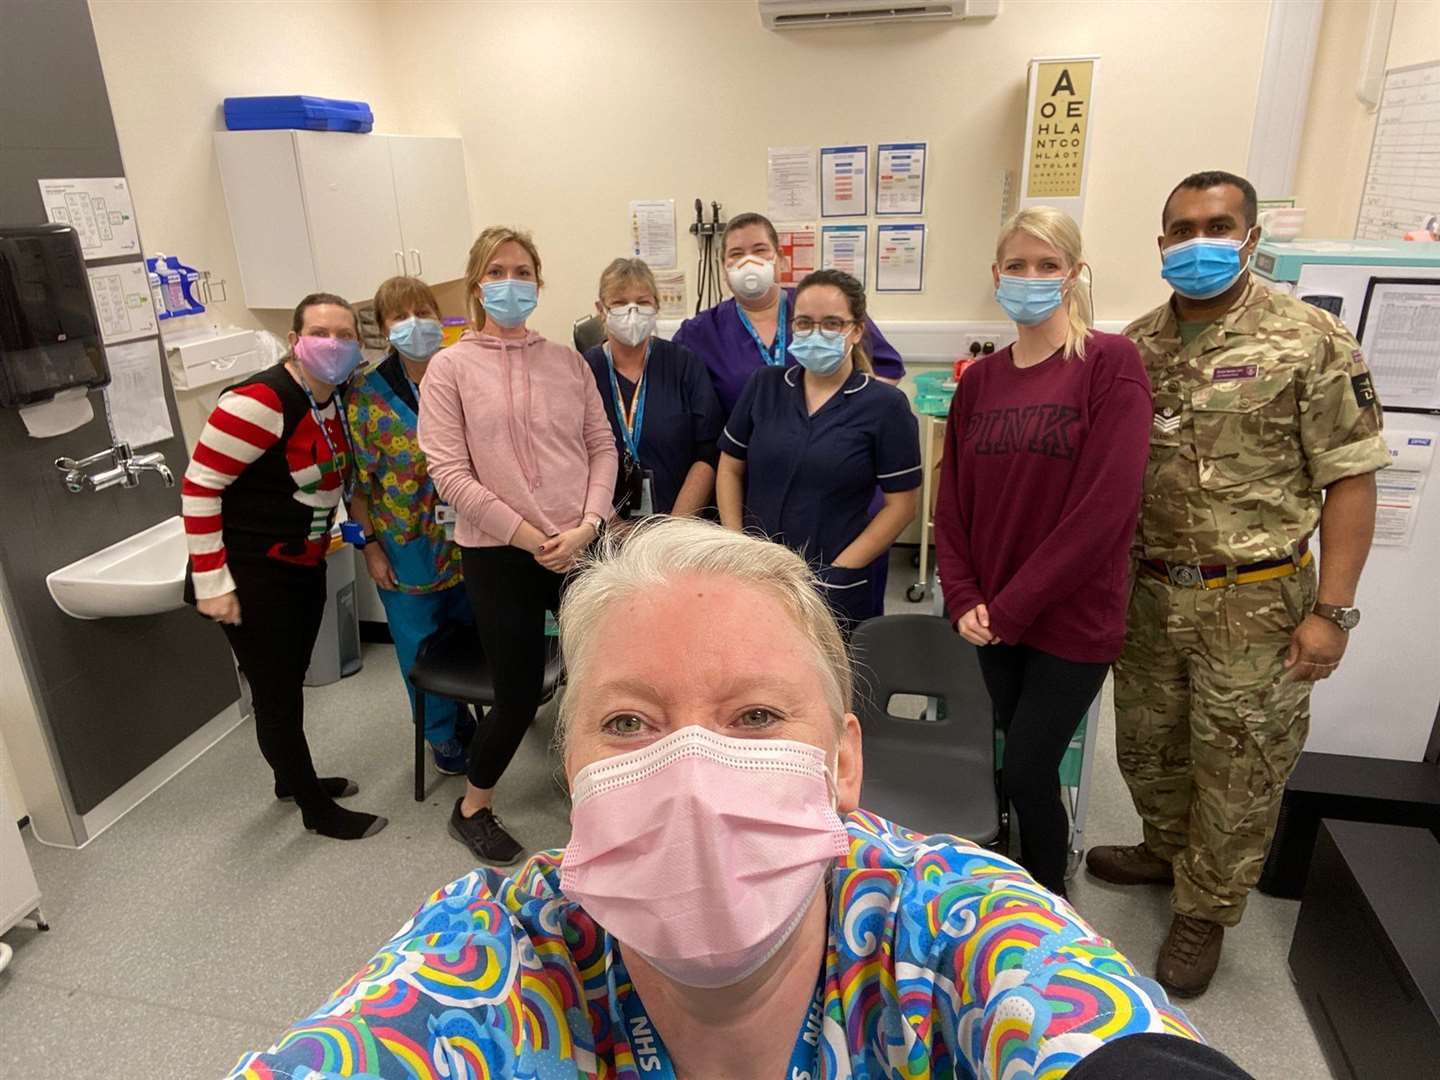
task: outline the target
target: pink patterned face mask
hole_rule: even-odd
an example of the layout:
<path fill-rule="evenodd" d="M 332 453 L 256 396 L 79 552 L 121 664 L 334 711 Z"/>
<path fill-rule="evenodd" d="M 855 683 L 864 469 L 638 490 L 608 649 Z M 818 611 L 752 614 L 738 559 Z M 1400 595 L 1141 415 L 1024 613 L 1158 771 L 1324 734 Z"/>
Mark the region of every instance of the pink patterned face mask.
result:
<path fill-rule="evenodd" d="M 572 836 L 562 861 L 561 888 L 612 935 L 674 981 L 693 987 L 714 988 L 736 984 L 761 967 L 790 937 L 826 879 L 826 872 L 849 850 L 846 829 L 836 813 L 832 779 L 822 749 L 793 741 L 730 738 L 690 725 L 642 749 L 590 765 L 577 774 L 572 784 Z"/>

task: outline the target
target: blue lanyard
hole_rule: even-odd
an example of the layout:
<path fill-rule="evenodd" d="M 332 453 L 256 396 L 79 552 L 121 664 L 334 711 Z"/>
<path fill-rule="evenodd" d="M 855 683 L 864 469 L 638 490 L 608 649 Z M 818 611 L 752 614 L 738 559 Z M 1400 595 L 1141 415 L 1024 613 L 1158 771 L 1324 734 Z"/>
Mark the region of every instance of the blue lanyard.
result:
<path fill-rule="evenodd" d="M 342 432 L 342 439 L 346 444 L 347 456 L 342 456 L 337 450 L 326 425 L 318 405 L 311 390 L 302 377 L 299 381 L 302 389 L 308 400 L 312 416 L 329 451 L 333 467 L 340 472 L 342 491 L 342 496 L 348 505 L 353 493 L 353 473 L 348 467 L 348 458 L 349 444 L 343 420 L 339 425 Z M 342 414 L 336 399 L 339 393 L 338 387 L 331 397 L 331 407 L 335 408 L 338 418 Z"/>
<path fill-rule="evenodd" d="M 622 999 L 626 1037 L 639 1075 L 658 1080 L 674 1080 L 675 1073 L 661 1039 L 632 985 Z M 786 1080 L 799 1077 L 818 1079 L 819 1044 L 823 1022 L 824 974 L 822 970 L 784 1076 Z"/>
<path fill-rule="evenodd" d="M 616 371 L 608 342 L 603 346 L 608 368 L 610 381 L 617 417 L 626 446 L 633 461 L 638 464 L 640 460 L 639 448 L 648 386 L 647 378 L 650 344 L 647 340 L 644 366 L 633 396 L 630 408 L 626 409 L 619 387 Z"/>
<path fill-rule="evenodd" d="M 736 309 L 742 323 L 758 349 L 763 363 L 769 366 L 784 366 L 787 362 L 786 351 L 788 342 L 787 301 L 785 292 L 781 289 L 777 317 L 776 335 L 773 344 L 767 348 L 750 321 L 743 308 L 737 301 Z"/>

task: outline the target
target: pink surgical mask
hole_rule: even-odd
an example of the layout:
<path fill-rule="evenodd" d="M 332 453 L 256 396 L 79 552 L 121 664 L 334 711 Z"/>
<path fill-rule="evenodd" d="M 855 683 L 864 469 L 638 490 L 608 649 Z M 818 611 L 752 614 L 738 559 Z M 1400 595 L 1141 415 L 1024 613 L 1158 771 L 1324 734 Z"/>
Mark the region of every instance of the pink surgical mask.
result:
<path fill-rule="evenodd" d="M 572 783 L 572 836 L 562 862 L 561 889 L 618 940 L 672 980 L 691 987 L 714 988 L 733 985 L 759 969 L 788 940 L 826 879 L 827 872 L 848 850 L 848 834 L 835 809 L 833 785 L 823 750 L 793 741 L 730 738 L 689 725 L 644 748 L 585 767 Z"/>
<path fill-rule="evenodd" d="M 313 377 L 324 383 L 335 385 L 343 384 L 356 369 L 363 358 L 359 342 L 353 339 L 336 338 L 302 335 L 296 341 L 293 351 L 301 366 Z"/>

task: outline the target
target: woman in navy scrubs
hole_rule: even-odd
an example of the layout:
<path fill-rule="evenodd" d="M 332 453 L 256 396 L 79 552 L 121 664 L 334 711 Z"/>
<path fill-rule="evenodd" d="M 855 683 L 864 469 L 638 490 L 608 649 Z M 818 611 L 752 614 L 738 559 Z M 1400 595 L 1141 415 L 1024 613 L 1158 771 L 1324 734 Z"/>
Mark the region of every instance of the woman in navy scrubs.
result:
<path fill-rule="evenodd" d="M 722 425 L 721 410 L 703 361 L 692 352 L 654 335 L 658 306 L 658 290 L 652 270 L 641 259 L 614 259 L 601 276 L 596 310 L 606 326 L 607 341 L 585 353 L 615 436 L 621 462 L 614 500 L 617 517 L 634 518 L 654 513 L 692 516 L 712 504 L 718 438 Z"/>
<path fill-rule="evenodd" d="M 759 213 L 743 213 L 730 219 L 720 239 L 727 281 L 734 296 L 686 320 L 673 337 L 674 342 L 700 355 L 709 371 L 724 414 L 728 417 L 753 373 L 767 366 L 783 367 L 794 362 L 787 349 L 795 307 L 795 290 L 783 288 L 775 282 L 779 250 L 779 235 L 770 220 Z M 906 371 L 900 355 L 868 318 L 862 318 L 863 332 L 859 341 L 870 362 L 875 380 L 897 384 Z M 870 576 L 876 608 L 883 608 L 889 556 L 874 565 Z M 877 513 L 883 505 L 880 492 L 873 492 L 868 512 Z"/>
<path fill-rule="evenodd" d="M 798 366 L 764 368 L 752 376 L 732 411 L 720 439 L 717 497 L 722 523 L 737 530 L 751 524 L 814 562 L 832 607 L 847 629 L 883 611 L 871 587 L 872 569 L 915 515 L 922 475 L 917 423 L 903 392 L 876 379 L 864 343 L 866 323 L 864 290 L 851 275 L 824 269 L 806 276 L 796 291 L 791 353 Z M 869 506 L 878 485 L 884 504 L 872 518 Z"/>

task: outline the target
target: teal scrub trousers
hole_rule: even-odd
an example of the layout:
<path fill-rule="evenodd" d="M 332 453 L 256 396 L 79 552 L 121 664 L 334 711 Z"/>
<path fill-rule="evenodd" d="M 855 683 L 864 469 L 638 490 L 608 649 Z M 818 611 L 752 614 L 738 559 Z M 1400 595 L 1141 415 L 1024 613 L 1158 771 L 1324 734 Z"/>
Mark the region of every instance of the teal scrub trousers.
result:
<path fill-rule="evenodd" d="M 379 596 L 385 609 L 390 633 L 395 646 L 397 659 L 414 715 L 416 691 L 408 679 L 422 641 L 445 626 L 455 624 L 473 625 L 473 614 L 463 583 L 458 579 L 454 585 L 436 592 L 416 594 L 380 589 Z M 432 747 L 455 738 L 457 720 L 466 707 L 462 703 L 430 694 L 426 701 L 424 737 Z"/>

